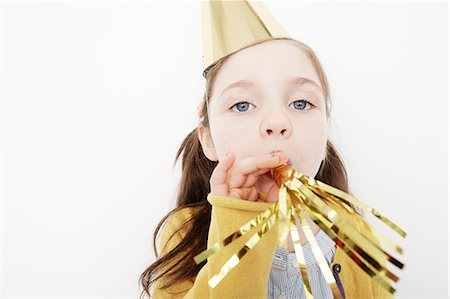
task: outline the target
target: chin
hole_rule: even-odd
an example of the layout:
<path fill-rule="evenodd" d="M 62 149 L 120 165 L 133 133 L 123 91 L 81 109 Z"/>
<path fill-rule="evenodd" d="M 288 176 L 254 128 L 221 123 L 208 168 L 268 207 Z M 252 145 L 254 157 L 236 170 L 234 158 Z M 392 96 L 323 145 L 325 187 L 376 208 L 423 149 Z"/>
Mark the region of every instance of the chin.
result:
<path fill-rule="evenodd" d="M 307 176 L 310 177 L 315 177 L 315 175 L 310 175 L 315 172 L 313 171 L 302 171 L 302 169 L 296 165 L 292 165 L 291 167 L 292 167 L 298 172 L 302 173 L 302 174 Z M 319 172 L 318 171 L 318 168 L 317 171 L 315 173 Z"/>

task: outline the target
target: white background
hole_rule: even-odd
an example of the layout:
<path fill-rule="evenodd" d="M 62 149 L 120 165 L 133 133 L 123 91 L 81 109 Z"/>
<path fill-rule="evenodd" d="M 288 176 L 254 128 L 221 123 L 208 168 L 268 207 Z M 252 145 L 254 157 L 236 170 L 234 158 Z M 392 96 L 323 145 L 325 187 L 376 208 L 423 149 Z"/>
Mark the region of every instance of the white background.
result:
<path fill-rule="evenodd" d="M 86 298 L 136 298 L 139 293 L 138 277 L 153 260 L 152 235 L 157 223 L 174 206 L 180 166 L 172 167 L 176 151 L 184 138 L 197 124 L 196 107 L 203 94 L 200 2 L 2 2 L 1 18 L 1 163 L 1 298 L 65 297 Z M 373 206 L 409 233 L 404 240 L 386 228 L 386 234 L 406 249 L 402 259 L 406 265 L 396 286 L 398 298 L 448 297 L 448 3 L 444 2 L 276 2 L 265 1 L 266 5 L 291 36 L 311 45 L 321 61 L 331 84 L 333 105 L 330 133 L 346 164 L 353 194 Z"/>

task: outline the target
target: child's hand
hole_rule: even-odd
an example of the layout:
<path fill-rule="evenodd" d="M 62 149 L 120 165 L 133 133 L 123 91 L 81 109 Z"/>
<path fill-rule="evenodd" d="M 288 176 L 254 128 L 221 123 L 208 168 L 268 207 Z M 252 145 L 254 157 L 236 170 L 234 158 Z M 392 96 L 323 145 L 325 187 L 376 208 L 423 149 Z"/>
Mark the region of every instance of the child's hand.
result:
<path fill-rule="evenodd" d="M 255 185 L 259 177 L 271 169 L 286 163 L 289 159 L 284 152 L 253 157 L 246 158 L 235 162 L 235 155 L 231 151 L 224 160 L 220 161 L 213 171 L 210 179 L 211 191 L 212 194 L 222 196 L 229 196 L 252 201 L 258 201 L 258 193 Z M 268 196 L 268 202 L 274 202 L 277 200 L 278 188 L 274 182 Z"/>

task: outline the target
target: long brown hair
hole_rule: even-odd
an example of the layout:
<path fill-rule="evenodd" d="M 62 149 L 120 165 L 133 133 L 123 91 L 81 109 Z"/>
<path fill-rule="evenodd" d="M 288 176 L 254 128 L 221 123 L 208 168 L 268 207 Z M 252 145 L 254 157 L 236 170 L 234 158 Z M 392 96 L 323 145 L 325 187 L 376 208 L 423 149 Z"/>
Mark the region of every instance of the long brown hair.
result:
<path fill-rule="evenodd" d="M 150 265 L 140 276 L 140 282 L 143 287 L 141 298 L 144 293 L 150 296 L 150 288 L 158 280 L 164 277 L 164 285 L 158 286 L 165 290 L 184 280 L 193 280 L 205 263 L 197 265 L 192 259 L 206 248 L 211 215 L 211 206 L 207 200 L 207 196 L 210 191 L 210 177 L 218 162 L 210 161 L 204 154 L 198 136 L 197 128 L 188 134 L 181 144 L 174 161 L 174 166 L 182 154 L 182 172 L 177 195 L 176 207 L 165 216 L 156 227 L 153 237 L 153 247 L 157 260 Z M 321 166 L 315 178 L 325 183 L 349 193 L 347 173 L 343 162 L 331 141 L 327 139 L 327 148 L 326 157 L 322 162 Z M 178 229 L 172 236 L 181 231 L 186 232 L 180 243 L 162 257 L 157 251 L 157 239 L 158 233 L 168 218 L 178 211 L 187 207 L 192 209 L 191 215 Z M 201 121 L 200 125 L 209 128 L 209 122 L 207 108 L 212 93 L 212 89 L 218 72 L 231 55 L 229 55 L 221 59 L 205 70 L 206 88 L 203 98 L 204 104 L 201 110 Z M 327 118 L 329 117 L 331 111 L 330 90 L 326 76 L 318 59 L 312 49 L 302 42 L 288 38 L 277 38 L 290 42 L 297 46 L 309 56 L 321 81 L 325 97 Z M 169 264 L 174 265 L 168 268 Z"/>

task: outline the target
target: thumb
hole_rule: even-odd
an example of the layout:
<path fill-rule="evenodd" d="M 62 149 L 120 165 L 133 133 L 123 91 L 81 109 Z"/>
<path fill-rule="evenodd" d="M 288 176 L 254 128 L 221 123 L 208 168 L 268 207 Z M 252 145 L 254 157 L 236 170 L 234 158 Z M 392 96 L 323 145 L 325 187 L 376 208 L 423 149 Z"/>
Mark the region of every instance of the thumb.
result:
<path fill-rule="evenodd" d="M 276 202 L 278 201 L 278 197 L 279 189 L 276 183 L 277 182 L 274 182 L 271 187 L 268 193 L 267 200 L 267 202 Z"/>

